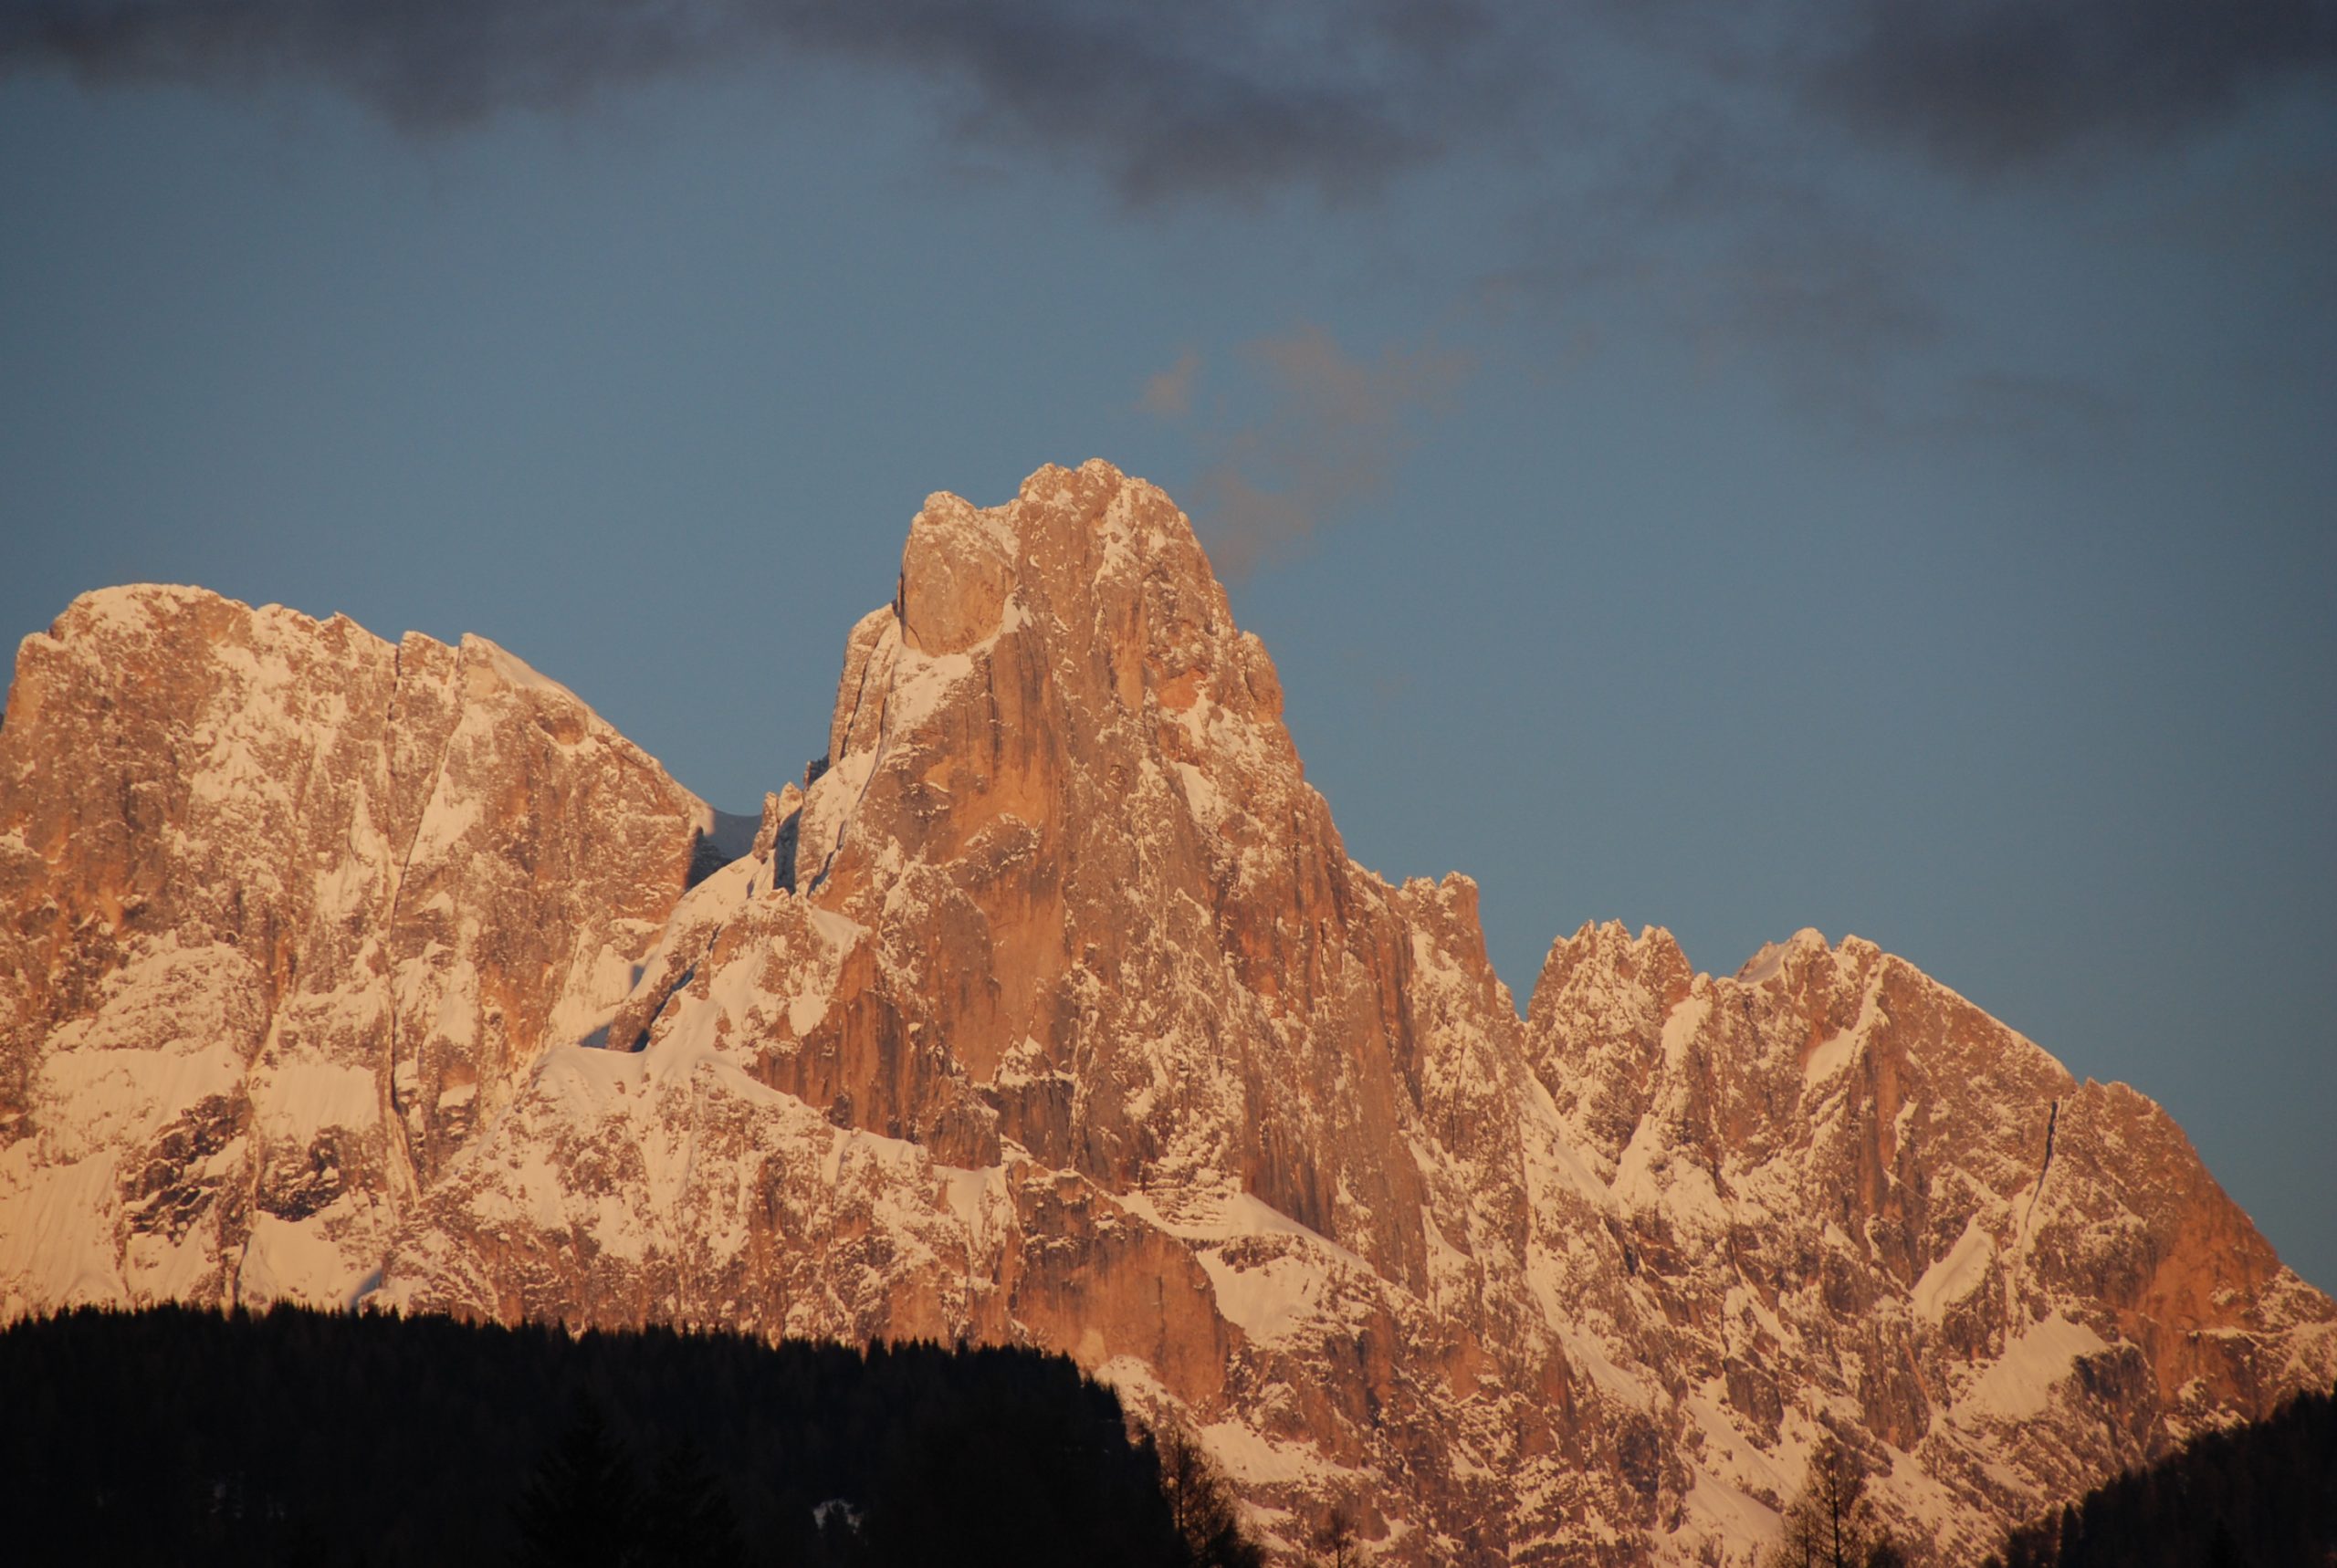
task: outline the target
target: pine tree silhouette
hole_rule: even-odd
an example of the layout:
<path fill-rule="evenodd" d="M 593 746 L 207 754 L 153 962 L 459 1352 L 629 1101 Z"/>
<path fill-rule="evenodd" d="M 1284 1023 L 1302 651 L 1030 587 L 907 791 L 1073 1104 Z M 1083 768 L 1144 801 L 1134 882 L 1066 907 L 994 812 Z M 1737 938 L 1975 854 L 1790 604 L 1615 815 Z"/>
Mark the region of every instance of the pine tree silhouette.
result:
<path fill-rule="evenodd" d="M 610 1433 L 597 1400 L 581 1396 L 568 1425 L 524 1491 L 519 1503 L 520 1568 L 639 1568 L 639 1506 L 629 1458 Z"/>
<path fill-rule="evenodd" d="M 708 1464 L 703 1449 L 686 1437 L 666 1448 L 658 1465 L 641 1513 L 639 1563 L 642 1568 L 735 1568 L 745 1560 L 745 1546 L 728 1491 Z"/>

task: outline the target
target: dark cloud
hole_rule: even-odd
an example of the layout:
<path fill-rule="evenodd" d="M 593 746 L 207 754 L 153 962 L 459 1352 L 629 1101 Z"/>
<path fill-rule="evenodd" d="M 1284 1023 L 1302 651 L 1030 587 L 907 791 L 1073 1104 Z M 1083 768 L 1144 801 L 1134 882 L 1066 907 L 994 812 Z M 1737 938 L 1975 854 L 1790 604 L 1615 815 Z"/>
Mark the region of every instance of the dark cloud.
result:
<path fill-rule="evenodd" d="M 411 131 L 456 130 L 509 109 L 562 110 L 645 79 L 746 62 L 845 60 L 922 73 L 951 94 L 959 131 L 1095 163 L 1132 200 L 1310 185 L 1334 197 L 1367 194 L 1403 169 L 1462 150 L 1556 154 L 1607 134 L 1594 77 L 1618 61 L 1703 83 L 1688 96 L 1715 100 L 1746 90 L 1810 105 L 1862 135 L 1912 147 L 1962 171 L 1998 172 L 2082 144 L 2155 141 L 2218 117 L 2261 85 L 2337 64 L 2337 0 L 1836 0 L 1832 7 L 1671 0 L 1527 7 L 1474 0 L 7 0 L 0 5 L 0 68 L 65 67 L 93 81 L 320 82 L 352 95 Z"/>
<path fill-rule="evenodd" d="M 1781 222 L 1753 225 L 1726 251 L 1688 278 L 1675 298 L 1677 310 L 1708 358 L 1724 359 L 1745 350 L 1757 351 L 1782 377 L 1788 390 L 1819 405 L 1855 406 L 1871 400 L 1877 378 L 1889 364 L 1940 340 L 1944 324 L 1916 265 L 1900 246 L 1863 225 L 1812 221 L 1797 225 Z"/>
<path fill-rule="evenodd" d="M 1512 52 L 1494 47 L 1486 16 L 1472 5 L 1430 0 L 1302 1 L 1270 6 L 1211 0 L 1161 6 L 1124 0 L 11 0 L 0 12 L 0 67 L 62 66 L 92 81 L 191 80 L 244 86 L 309 79 L 351 94 L 409 131 L 457 130 L 508 109 L 565 110 L 609 90 L 691 69 L 759 60 L 852 60 L 926 73 L 953 92 L 964 131 L 1095 161 L 1130 199 L 1311 184 L 1334 196 L 1363 193 L 1407 165 L 1436 154 L 1525 89 Z"/>
<path fill-rule="evenodd" d="M 1830 410 L 1881 408 L 1899 369 L 1958 336 L 1900 167 L 1860 184 L 1843 135 L 1970 176 L 2069 168 L 2067 154 L 2146 151 L 2213 124 L 2279 83 L 2337 71 L 2337 0 L 1596 0 L 1539 7 L 1472 0 L 0 0 L 0 70 L 67 69 L 91 82 L 192 81 L 244 89 L 307 82 L 348 94 L 416 133 L 453 132 L 512 110 L 561 112 L 645 82 L 710 71 L 758 69 L 782 93 L 798 68 L 853 65 L 915 78 L 957 139 L 1095 172 L 1134 204 L 1311 189 L 1332 200 L 1368 196 L 1410 170 L 1462 157 L 1509 221 L 1506 262 L 1478 291 L 1484 301 L 1521 303 L 1573 329 L 1579 342 L 1647 325 L 1685 338 L 1709 364 L 1754 360 L 1793 397 Z M 1348 361 L 1326 337 L 1300 335 L 1252 349 L 1281 412 L 1220 437 L 1204 493 L 1232 566 L 1273 555 L 1381 484 L 1414 410 L 1404 361 Z M 2316 165 L 2298 193 L 2269 191 L 2247 221 L 2201 220 L 2261 252 L 2325 258 L 2327 172 Z M 2021 413 L 2079 429 L 2092 419 L 2011 379 L 1976 387 L 1944 424 L 1983 433 Z M 1189 415 L 1200 361 L 1188 359 L 1153 381 L 1144 406 L 1168 418 Z M 1330 389 L 1357 374 L 1388 396 L 1342 406 Z"/>
<path fill-rule="evenodd" d="M 2075 152 L 2144 148 L 2218 121 L 2257 90 L 2337 68 L 2337 0 L 1957 0 L 1953 5 L 1858 0 L 1845 14 L 1836 49 L 1808 70 L 1806 99 L 1860 131 L 1915 148 L 1940 163 L 1971 173 L 1994 174 Z"/>
<path fill-rule="evenodd" d="M 745 19 L 735 7 L 576 0 L 562 5 L 424 0 L 15 0 L 0 16 L 0 60 L 16 66 L 62 65 L 90 82 L 190 81 L 253 87 L 288 78 L 319 80 L 357 97 L 407 130 L 460 128 L 508 107 L 564 109 L 613 81 L 645 79 L 714 59 L 740 34 Z"/>
<path fill-rule="evenodd" d="M 1567 201 L 1546 204 L 1514 229 L 1517 263 L 1486 279 L 1480 297 L 1496 309 L 1519 302 L 1584 326 L 1651 329 L 1691 346 L 1703 370 L 1717 370 L 1749 358 L 1794 399 L 1828 413 L 1872 408 L 1892 367 L 1940 343 L 1952 329 L 1934 297 L 1936 280 L 1924 255 L 1869 205 L 1828 188 L 1710 114 L 1693 113 L 1655 128 L 1635 144 L 1623 167 Z M 1616 317 L 1619 300 L 1632 315 L 1628 324 Z"/>

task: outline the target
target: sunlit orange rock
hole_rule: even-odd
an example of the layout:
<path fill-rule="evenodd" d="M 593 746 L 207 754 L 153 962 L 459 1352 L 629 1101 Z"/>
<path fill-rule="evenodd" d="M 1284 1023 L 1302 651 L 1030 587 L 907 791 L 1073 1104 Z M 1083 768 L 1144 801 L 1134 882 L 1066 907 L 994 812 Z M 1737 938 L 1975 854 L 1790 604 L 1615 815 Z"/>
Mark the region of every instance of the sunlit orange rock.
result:
<path fill-rule="evenodd" d="M 1338 1500 L 1388 1563 L 1746 1563 L 1765 1546 L 1818 1437 L 1839 1436 L 1920 1562 L 1972 1558 L 2001 1530 L 2183 1438 L 2337 1377 L 2337 1312 L 2279 1263 L 2157 1107 L 2124 1087 L 2078 1083 L 2039 1049 L 1871 944 L 1799 934 L 1726 978 L 1696 974 L 1668 935 L 1591 925 L 1554 946 L 1525 1019 L 1490 967 L 1469 879 L 1389 884 L 1350 860 L 1289 738 L 1272 662 L 1239 628 L 1186 518 L 1155 488 L 1098 463 L 1039 471 L 1004 507 L 933 497 L 910 528 L 894 598 L 851 630 L 824 756 L 767 803 L 749 848 L 707 875 L 712 815 L 565 694 L 484 643 L 381 644 L 354 628 L 161 589 L 95 596 L 25 647 L 0 747 L 0 1301 L 19 1312 L 74 1299 L 344 1299 L 506 1319 L 725 1324 L 769 1334 L 966 1339 L 1051 1346 L 1113 1382 L 1144 1417 L 1189 1424 L 1242 1491 L 1260 1538 L 1285 1552 Z"/>

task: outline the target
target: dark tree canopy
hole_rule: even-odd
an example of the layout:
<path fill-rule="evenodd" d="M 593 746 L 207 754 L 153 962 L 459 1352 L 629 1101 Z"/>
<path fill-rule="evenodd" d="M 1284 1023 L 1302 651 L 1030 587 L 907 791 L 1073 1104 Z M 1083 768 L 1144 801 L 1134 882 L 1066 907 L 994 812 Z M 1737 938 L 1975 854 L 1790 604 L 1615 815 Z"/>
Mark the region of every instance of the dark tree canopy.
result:
<path fill-rule="evenodd" d="M 137 1312 L 84 1310 L 0 1329 L 0 1559 L 31 1563 L 580 1565 L 951 1564 L 965 1568 L 1118 1563 L 1184 1568 L 1197 1560 L 1172 1515 L 1153 1442 L 1130 1433 L 1116 1397 L 1062 1357 L 1021 1349 L 785 1344 L 662 1329 L 611 1333 L 278 1309 L 253 1316 L 168 1307 Z"/>
<path fill-rule="evenodd" d="M 2150 1468 L 2121 1476 L 2080 1500 L 2015 1532 L 1989 1563 L 1989 1568 L 2324 1568 L 2337 1561 L 2337 1393 L 2302 1395 L 2265 1420 L 2200 1437 Z"/>

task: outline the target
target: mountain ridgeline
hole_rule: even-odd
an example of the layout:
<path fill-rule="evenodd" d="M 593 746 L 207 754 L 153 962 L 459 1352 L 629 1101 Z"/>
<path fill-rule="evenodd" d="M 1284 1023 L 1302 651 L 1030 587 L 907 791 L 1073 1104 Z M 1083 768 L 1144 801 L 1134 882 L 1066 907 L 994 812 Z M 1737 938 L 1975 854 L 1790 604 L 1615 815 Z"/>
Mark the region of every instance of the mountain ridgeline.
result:
<path fill-rule="evenodd" d="M 770 1339 L 961 1342 L 1059 1351 L 1223 1470 L 1268 1552 L 1294 1561 L 1332 1510 L 1389 1563 L 1749 1563 L 1771 1552 L 1820 1451 L 1854 1471 L 1863 1505 L 1917 1563 L 1969 1561 L 2112 1476 L 2337 1378 L 2337 1307 L 2284 1267 L 2157 1105 L 2125 1086 L 2077 1081 L 2040 1048 L 1871 943 L 1798 933 L 1726 977 L 1695 973 L 1666 932 L 1588 925 L 1553 944 L 1523 1019 L 1488 961 L 1468 878 L 1389 883 L 1350 859 L 1289 737 L 1272 659 L 1239 627 L 1185 517 L 1155 487 L 1094 463 L 1040 471 L 1002 507 L 933 496 L 911 525 L 894 597 L 852 628 L 821 760 L 768 800 L 746 852 L 719 864 L 729 826 L 559 685 L 484 640 L 383 642 L 350 623 L 152 586 L 90 593 L 21 648 L 0 743 L 0 1316 L 86 1302 L 371 1305 L 500 1323 L 719 1326 Z"/>

